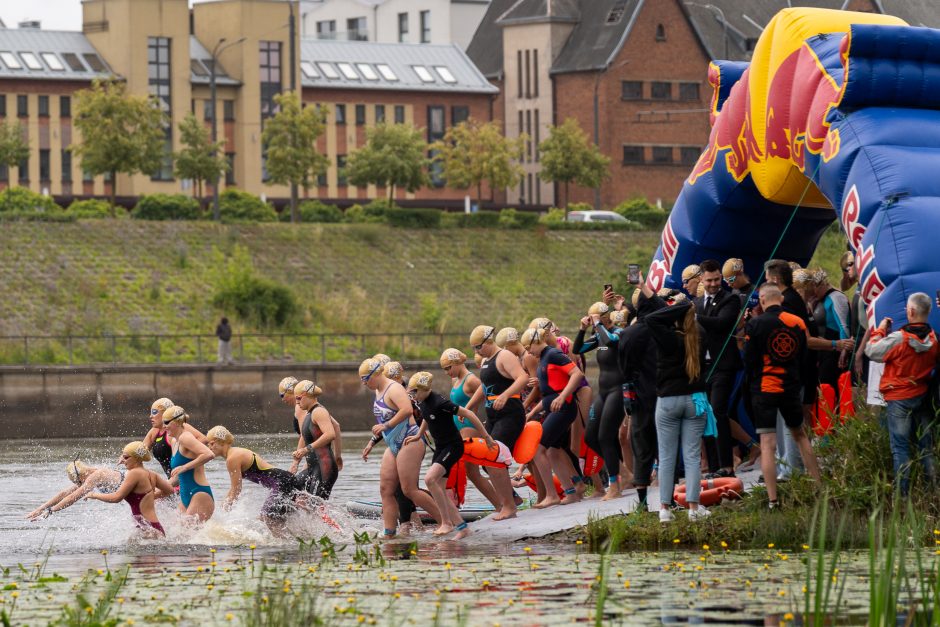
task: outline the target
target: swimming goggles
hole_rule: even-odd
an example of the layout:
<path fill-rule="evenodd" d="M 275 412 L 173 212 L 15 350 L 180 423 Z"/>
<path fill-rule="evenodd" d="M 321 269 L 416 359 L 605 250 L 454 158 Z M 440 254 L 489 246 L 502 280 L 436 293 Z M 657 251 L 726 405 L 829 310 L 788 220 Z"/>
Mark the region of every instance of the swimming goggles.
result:
<path fill-rule="evenodd" d="M 367 383 L 371 378 L 383 365 L 379 362 L 367 375 L 359 377 L 362 383 Z"/>

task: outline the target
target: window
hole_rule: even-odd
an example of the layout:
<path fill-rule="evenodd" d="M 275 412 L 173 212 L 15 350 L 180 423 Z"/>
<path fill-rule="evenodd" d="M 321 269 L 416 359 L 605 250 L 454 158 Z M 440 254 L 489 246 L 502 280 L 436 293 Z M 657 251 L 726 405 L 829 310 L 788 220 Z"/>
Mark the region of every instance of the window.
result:
<path fill-rule="evenodd" d="M 435 82 L 434 78 L 426 67 L 420 65 L 416 65 L 411 67 L 422 82 L 429 83 Z"/>
<path fill-rule="evenodd" d="M 9 69 L 14 70 L 18 69 L 22 69 L 22 65 L 16 57 L 10 52 L 0 52 L 0 58 L 7 67 Z"/>
<path fill-rule="evenodd" d="M 701 153 L 701 150 L 697 147 L 682 146 L 684 147 L 680 147 L 680 160 L 683 165 L 692 165 L 696 164 Z"/>
<path fill-rule="evenodd" d="M 4 164 L 0 164 L 0 182 L 6 183 L 9 182 L 9 171 L 8 166 Z"/>
<path fill-rule="evenodd" d="M 204 100 L 203 103 L 203 116 L 205 121 L 212 121 L 213 117 L 212 100 Z"/>
<path fill-rule="evenodd" d="M 18 182 L 21 184 L 29 184 L 29 159 L 27 158 L 20 161 L 18 165 Z"/>
<path fill-rule="evenodd" d="M 429 10 L 420 11 L 420 30 L 421 34 L 420 43 L 431 43 L 431 35 L 430 12 Z"/>
<path fill-rule="evenodd" d="M 95 72 L 104 72 L 106 68 L 103 62 L 97 54 L 93 53 L 84 53 L 83 57 L 88 66 Z"/>
<path fill-rule="evenodd" d="M 385 105 L 377 104 L 375 107 L 375 120 L 376 124 L 384 123 L 386 118 L 386 114 Z"/>
<path fill-rule="evenodd" d="M 351 41 L 368 41 L 368 35 L 365 17 L 347 18 L 347 39 Z"/>
<path fill-rule="evenodd" d="M 539 85 L 538 62 L 538 51 L 534 49 L 532 50 L 533 68 L 533 97 L 537 98 L 539 94 Z"/>
<path fill-rule="evenodd" d="M 17 116 L 21 118 L 26 118 L 29 116 L 28 107 L 28 95 L 17 95 Z"/>
<path fill-rule="evenodd" d="M 225 99 L 223 102 L 223 119 L 226 121 L 235 121 L 235 100 Z"/>
<path fill-rule="evenodd" d="M 439 140 L 443 139 L 445 134 L 445 108 L 442 106 L 429 106 L 427 110 L 428 134 L 428 143 L 432 143 Z M 443 164 L 439 161 L 432 161 L 429 167 L 429 173 L 432 185 L 435 187 L 442 187 L 444 184 L 443 171 Z M 431 150 L 429 156 L 432 160 L 436 154 L 436 151 Z"/>
<path fill-rule="evenodd" d="M 60 117 L 65 118 L 71 117 L 71 101 L 70 96 L 60 96 Z"/>
<path fill-rule="evenodd" d="M 539 162 L 540 154 L 539 156 L 540 131 L 539 110 L 535 108 L 534 113 L 534 158 L 536 162 Z"/>
<path fill-rule="evenodd" d="M 610 10 L 607 16 L 606 21 L 607 24 L 615 24 L 620 22 L 624 14 L 625 10 L 626 0 L 617 0 L 617 1 Z"/>
<path fill-rule="evenodd" d="M 317 39 L 335 39 L 336 35 L 336 20 L 326 20 L 316 22 Z"/>
<path fill-rule="evenodd" d="M 301 64 L 300 64 L 302 72 L 306 78 L 314 79 L 319 77 L 319 74 L 316 70 L 311 62 L 307 61 L 301 61 Z"/>
<path fill-rule="evenodd" d="M 449 84 L 453 84 L 457 83 L 457 80 L 449 69 L 449 68 L 442 66 L 434 66 L 434 69 L 440 77 L 444 82 Z"/>
<path fill-rule="evenodd" d="M 72 183 L 72 153 L 67 149 L 61 149 L 61 181 L 64 183 Z"/>
<path fill-rule="evenodd" d="M 621 96 L 622 100 L 640 100 L 643 96 L 643 85 L 642 81 L 621 81 Z"/>
<path fill-rule="evenodd" d="M 161 108 L 167 115 L 168 120 L 172 119 L 171 94 L 171 88 L 170 39 L 165 37 L 148 37 L 148 86 L 149 94 L 156 98 Z M 168 121 L 164 128 L 165 137 L 163 158 L 160 166 L 156 172 L 152 174 L 152 180 L 172 180 L 172 126 Z"/>
<path fill-rule="evenodd" d="M 346 108 L 345 104 L 335 104 L 335 111 L 334 115 L 336 124 L 340 125 L 342 124 L 346 124 Z"/>
<path fill-rule="evenodd" d="M 654 82 L 651 83 L 651 98 L 654 100 L 672 100 L 672 83 L 666 82 Z"/>
<path fill-rule="evenodd" d="M 38 98 L 38 113 L 39 117 L 49 117 L 49 95 L 39 95 Z"/>
<path fill-rule="evenodd" d="M 405 123 L 405 107 L 402 105 L 396 105 L 394 109 L 394 120 L 396 124 L 401 124 Z"/>
<path fill-rule="evenodd" d="M 533 158 L 532 151 L 533 147 L 533 143 L 532 139 L 533 135 L 532 130 L 532 111 L 527 109 L 525 113 L 526 123 L 526 133 L 527 137 L 526 144 L 526 156 L 528 161 L 532 162 Z M 530 199 L 532 198 L 531 189 L 530 190 Z"/>
<path fill-rule="evenodd" d="M 199 60 L 195 59 L 191 59 L 190 64 L 190 68 L 193 75 L 200 77 L 208 77 L 210 73 L 206 68 Z"/>
<path fill-rule="evenodd" d="M 320 172 L 317 176 L 317 185 L 320 187 L 325 187 L 328 185 L 328 181 L 326 172 Z"/>
<path fill-rule="evenodd" d="M 661 42 L 666 41 L 666 37 L 665 28 L 661 23 L 657 25 L 655 33 L 655 38 L 657 42 Z"/>
<path fill-rule="evenodd" d="M 627 165 L 642 164 L 644 163 L 644 147 L 635 145 L 623 145 L 623 164 Z"/>
<path fill-rule="evenodd" d="M 387 64 L 377 64 L 376 67 L 381 75 L 385 80 L 393 82 L 398 81 L 398 77 Z"/>
<path fill-rule="evenodd" d="M 337 184 L 340 186 L 347 186 L 346 167 L 347 159 L 347 155 L 337 155 Z"/>
<path fill-rule="evenodd" d="M 327 79 L 334 80 L 339 79 L 339 75 L 335 68 L 331 64 L 323 62 L 318 62 L 317 65 Z"/>
<path fill-rule="evenodd" d="M 4 117 L 7 115 L 6 108 L 6 94 L 0 94 L 0 117 Z"/>
<path fill-rule="evenodd" d="M 357 63 L 356 67 L 361 75 L 368 81 L 378 81 L 379 77 L 376 72 L 371 65 L 364 63 Z"/>
<path fill-rule="evenodd" d="M 274 98 L 281 90 L 281 42 L 275 41 L 260 41 L 259 46 L 260 80 L 261 94 L 261 114 L 262 122 L 267 118 L 276 114 L 277 108 Z"/>
<path fill-rule="evenodd" d="M 50 149 L 39 149 L 39 174 L 40 182 L 48 182 L 51 180 L 50 161 Z"/>
<path fill-rule="evenodd" d="M 54 71 L 64 71 L 65 67 L 56 55 L 52 53 L 45 52 L 40 54 L 42 58 L 50 69 Z"/>
<path fill-rule="evenodd" d="M 355 107 L 355 121 L 357 126 L 365 125 L 366 121 L 366 109 L 364 104 L 356 104 Z"/>
<path fill-rule="evenodd" d="M 700 98 L 699 83 L 695 82 L 684 82 L 679 84 L 679 99 L 683 101 L 698 101 Z"/>
<path fill-rule="evenodd" d="M 93 183 L 94 181 L 94 176 L 88 171 L 83 169 L 82 174 L 82 182 L 85 183 Z"/>
<path fill-rule="evenodd" d="M 456 126 L 457 125 L 469 119 L 469 107 L 465 106 L 452 106 L 452 125 Z"/>
<path fill-rule="evenodd" d="M 228 166 L 225 175 L 225 186 L 233 186 L 236 184 L 235 173 L 235 153 L 226 153 L 225 156 Z"/>
<path fill-rule="evenodd" d="M 523 86 L 524 82 L 523 61 L 523 54 L 522 50 L 517 50 L 517 98 L 522 99 L 524 96 Z"/>
<path fill-rule="evenodd" d="M 652 149 L 652 163 L 657 164 L 673 164 L 673 151 L 671 146 L 654 146 Z"/>
<path fill-rule="evenodd" d="M 43 66 L 42 65 L 34 54 L 30 52 L 21 52 L 20 57 L 26 65 L 28 69 L 33 70 L 42 70 Z"/>
<path fill-rule="evenodd" d="M 69 52 L 61 54 L 64 60 L 71 70 L 78 72 L 83 72 L 87 71 L 87 69 L 76 54 Z"/>
<path fill-rule="evenodd" d="M 530 50 L 525 50 L 524 54 L 525 56 L 525 97 L 527 98 L 531 97 L 531 78 L 530 55 Z"/>
<path fill-rule="evenodd" d="M 338 62 L 337 66 L 345 78 L 351 80 L 359 81 L 360 77 L 353 68 L 351 64 L 346 62 Z"/>
<path fill-rule="evenodd" d="M 408 39 L 409 25 L 409 20 L 408 13 L 398 13 L 398 43 L 406 43 Z"/>

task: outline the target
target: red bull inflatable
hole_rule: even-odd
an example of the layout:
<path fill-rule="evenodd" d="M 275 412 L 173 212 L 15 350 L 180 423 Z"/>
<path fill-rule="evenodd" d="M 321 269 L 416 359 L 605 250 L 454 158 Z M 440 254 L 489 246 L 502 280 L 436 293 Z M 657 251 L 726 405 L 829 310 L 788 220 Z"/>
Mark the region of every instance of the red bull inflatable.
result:
<path fill-rule="evenodd" d="M 892 16 L 808 8 L 784 9 L 767 25 L 749 63 L 711 62 L 708 79 L 713 88 L 710 140 L 685 183 L 664 231 L 647 279 L 653 289 L 681 286 L 680 270 L 705 258 L 741 257 L 750 276 L 757 276 L 783 233 L 776 257 L 808 264 L 825 229 L 837 219 L 856 255 L 861 293 L 873 321 L 887 316 L 904 321 L 907 295 L 919 291 L 933 295 L 940 286 L 940 257 L 931 234 L 940 232 L 940 40 L 940 30 L 912 27 Z M 940 326 L 940 309 L 933 309 L 931 323 Z"/>

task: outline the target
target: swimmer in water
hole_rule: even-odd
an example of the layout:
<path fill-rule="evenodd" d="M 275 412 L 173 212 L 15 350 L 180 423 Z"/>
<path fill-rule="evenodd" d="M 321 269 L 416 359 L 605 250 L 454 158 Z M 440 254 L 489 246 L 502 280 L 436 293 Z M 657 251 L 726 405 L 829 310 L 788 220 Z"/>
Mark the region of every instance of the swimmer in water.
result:
<path fill-rule="evenodd" d="M 151 453 L 141 441 L 134 441 L 125 446 L 121 456 L 121 463 L 126 466 L 127 472 L 121 484 L 114 492 L 108 493 L 90 492 L 84 499 L 92 499 L 110 503 L 118 503 L 124 499 L 130 507 L 132 516 L 142 536 L 151 539 L 164 537 L 166 532 L 156 516 L 155 498 L 174 495 L 173 488 L 168 481 L 156 473 L 143 467 L 143 463 L 152 459 Z"/>
<path fill-rule="evenodd" d="M 279 384 L 279 397 L 283 403 L 291 408 L 293 415 L 293 428 L 299 437 L 296 449 L 302 448 L 306 443 L 301 435 L 300 426 L 306 412 L 299 407 L 294 396 L 294 387 L 298 381 L 295 377 L 285 377 Z M 337 469 L 341 471 L 343 467 L 341 432 L 339 423 L 331 416 L 335 436 L 331 445 Z M 300 460 L 296 458 L 291 464 L 289 471 L 294 474 L 298 473 Z"/>
<path fill-rule="evenodd" d="M 153 459 L 157 461 L 163 469 L 168 478 L 171 473 L 172 444 L 163 424 L 163 413 L 175 404 L 169 399 L 164 397 L 159 399 L 152 404 L 150 414 L 151 428 L 146 435 L 143 441 L 145 447 L 151 451 Z M 206 443 L 206 437 L 192 425 L 186 424 L 185 428 L 187 432 L 192 433 L 199 441 Z"/>
<path fill-rule="evenodd" d="M 455 504 L 446 494 L 446 479 L 452 468 L 459 463 L 464 452 L 464 444 L 454 420 L 458 417 L 466 420 L 482 434 L 488 448 L 495 450 L 497 445 L 490 435 L 485 433 L 483 425 L 474 413 L 430 390 L 434 375 L 428 372 L 418 372 L 409 379 L 408 389 L 418 403 L 422 417 L 422 423 L 418 433 L 405 439 L 405 445 L 420 441 L 429 430 L 436 448 L 430 467 L 424 478 L 426 484 L 441 511 L 442 519 L 434 535 L 444 535 L 457 530 L 454 540 L 469 536 L 469 531 Z"/>
<path fill-rule="evenodd" d="M 225 460 L 231 483 L 229 491 L 222 505 L 223 510 L 230 510 L 241 494 L 243 480 L 247 480 L 267 488 L 271 491 L 261 508 L 261 519 L 276 537 L 290 537 L 285 528 L 287 517 L 296 509 L 295 498 L 303 493 L 304 485 L 301 479 L 285 470 L 273 467 L 257 454 L 247 448 L 233 447 L 234 435 L 222 425 L 211 428 L 207 434 L 209 448 L 216 457 Z"/>
<path fill-rule="evenodd" d="M 65 489 L 57 494 L 27 515 L 27 519 L 33 521 L 45 518 L 72 505 L 94 490 L 106 493 L 114 492 L 122 483 L 124 479 L 124 472 L 106 468 L 88 466 L 76 458 L 73 462 L 68 463 L 66 470 L 68 478 L 74 485 Z"/>
<path fill-rule="evenodd" d="M 298 406 L 305 413 L 300 428 L 304 446 L 294 451 L 293 456 L 295 460 L 306 458 L 307 468 L 296 476 L 307 492 L 325 500 L 329 498 L 333 487 L 338 477 L 338 468 L 330 444 L 336 436 L 332 426 L 335 422 L 327 409 L 318 400 L 323 391 L 311 381 L 305 380 L 297 383 L 294 388 L 294 395 Z"/>
<path fill-rule="evenodd" d="M 171 461 L 171 483 L 179 484 L 180 512 L 192 516 L 203 522 L 212 516 L 215 506 L 212 491 L 206 478 L 204 465 L 215 457 L 210 449 L 192 434 L 184 429 L 189 417 L 181 406 L 173 406 L 166 410 L 163 416 L 163 423 L 169 435 L 176 440 L 176 446 Z"/>

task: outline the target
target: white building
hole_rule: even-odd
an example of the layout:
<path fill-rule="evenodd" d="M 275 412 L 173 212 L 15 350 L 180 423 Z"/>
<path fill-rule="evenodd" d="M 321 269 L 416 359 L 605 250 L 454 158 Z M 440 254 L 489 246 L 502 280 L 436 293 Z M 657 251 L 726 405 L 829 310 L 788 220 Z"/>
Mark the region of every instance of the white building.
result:
<path fill-rule="evenodd" d="M 412 43 L 455 44 L 465 51 L 491 0 L 302 0 L 301 9 L 304 36 L 325 39 L 359 40 L 383 43 Z"/>

